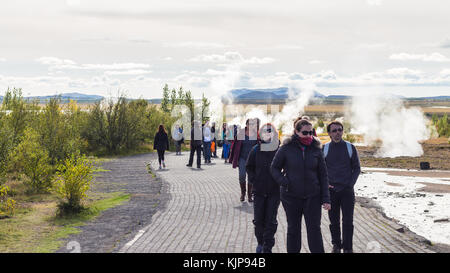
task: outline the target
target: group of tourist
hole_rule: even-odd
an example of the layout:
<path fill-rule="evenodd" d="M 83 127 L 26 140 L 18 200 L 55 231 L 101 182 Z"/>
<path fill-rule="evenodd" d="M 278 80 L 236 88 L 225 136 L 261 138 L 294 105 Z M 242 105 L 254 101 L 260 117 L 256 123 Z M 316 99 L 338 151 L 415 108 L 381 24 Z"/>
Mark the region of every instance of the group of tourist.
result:
<path fill-rule="evenodd" d="M 248 202 L 253 203 L 255 234 L 257 241 L 256 253 L 272 253 L 278 224 L 277 219 L 278 208 L 281 203 L 286 214 L 287 222 L 287 253 L 299 253 L 301 249 L 301 228 L 302 216 L 305 220 L 308 244 L 311 253 L 324 253 L 324 248 L 321 227 L 322 208 L 328 211 L 333 248 L 332 253 L 353 253 L 353 217 L 355 202 L 354 186 L 360 173 L 360 164 L 358 154 L 354 145 L 342 139 L 344 127 L 340 121 L 334 121 L 327 125 L 327 131 L 331 141 L 323 146 L 307 116 L 296 118 L 293 124 L 293 134 L 280 145 L 278 130 L 270 122 L 260 126 L 260 119 L 247 119 L 244 129 L 234 125 L 223 124 L 221 136 L 218 141 L 214 122 L 211 127 L 208 122 L 202 124 L 195 120 L 191 130 L 190 153 L 188 167 L 192 167 L 194 154 L 197 153 L 197 168 L 201 168 L 202 146 L 205 164 L 211 163 L 211 156 L 216 157 L 217 146 L 222 147 L 222 158 L 239 170 L 240 201 L 244 203 L 246 196 Z M 155 136 L 154 147 L 158 152 L 159 168 L 164 168 L 164 150 L 169 148 L 169 141 L 164 128 L 161 124 L 158 132 Z M 184 140 L 179 135 L 173 138 L 175 142 Z M 182 135 L 182 131 L 178 126 L 176 130 Z M 177 155 L 181 152 L 177 145 Z M 341 211 L 342 213 L 342 233 L 341 230 Z"/>

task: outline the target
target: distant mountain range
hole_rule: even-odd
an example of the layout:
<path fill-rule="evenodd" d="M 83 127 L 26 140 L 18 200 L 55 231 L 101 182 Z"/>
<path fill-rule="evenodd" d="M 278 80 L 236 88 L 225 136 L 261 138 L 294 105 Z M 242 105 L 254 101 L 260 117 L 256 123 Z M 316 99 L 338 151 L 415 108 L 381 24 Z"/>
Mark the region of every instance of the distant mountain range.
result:
<path fill-rule="evenodd" d="M 241 103 L 258 101 L 271 102 L 273 103 L 278 102 L 282 102 L 286 101 L 289 97 L 289 89 L 286 87 L 280 87 L 282 88 L 264 89 L 236 89 L 232 90 L 228 93 L 228 97 L 232 98 L 234 102 L 241 102 Z M 322 99 L 326 97 L 318 92 L 314 92 L 313 97 L 315 98 Z M 301 91 L 294 91 L 296 94 L 293 95 L 299 95 Z M 223 96 L 222 99 L 225 100 L 227 96 Z"/>
<path fill-rule="evenodd" d="M 444 100 L 442 101 L 450 100 L 450 96 L 436 96 L 432 97 L 411 97 L 405 98 L 408 100 Z"/>
<path fill-rule="evenodd" d="M 233 101 L 233 103 L 240 104 L 250 104 L 254 103 L 259 104 L 270 104 L 270 103 L 274 104 L 285 103 L 289 98 L 289 92 L 287 87 L 280 87 L 282 88 L 264 89 L 236 89 L 232 90 L 226 95 L 221 97 L 223 102 L 227 102 L 227 98 L 231 98 Z M 338 101 L 343 101 L 348 100 L 352 98 L 352 96 L 338 95 L 332 95 L 326 96 L 320 93 L 315 91 L 313 95 L 313 100 L 322 100 L 326 103 L 332 103 Z M 425 100 L 442 101 L 446 101 L 450 100 L 450 96 L 422 97 L 414 97 L 408 98 L 401 96 L 393 95 L 393 96 L 401 99 L 410 100 Z M 296 96 L 300 95 L 301 91 L 294 91 Z"/>
<path fill-rule="evenodd" d="M 51 98 L 60 97 L 61 101 L 61 102 L 65 103 L 71 101 L 69 100 L 73 100 L 82 103 L 96 102 L 101 100 L 105 98 L 103 96 L 95 95 L 90 95 L 74 92 L 76 93 L 67 93 L 54 95 L 44 96 L 35 96 L 23 97 L 27 100 L 37 100 L 42 103 L 44 103 L 50 100 Z M 0 101 L 3 101 L 4 96 L 0 96 Z"/>
<path fill-rule="evenodd" d="M 250 104 L 284 104 L 289 98 L 288 87 L 280 87 L 282 88 L 260 89 L 236 89 L 229 91 L 228 95 L 222 96 L 222 100 L 225 104 L 228 98 L 232 99 L 233 103 Z M 90 95 L 74 92 L 76 93 L 66 93 L 57 95 L 45 96 L 36 96 L 24 97 L 28 100 L 38 100 L 42 103 L 46 102 L 52 98 L 59 96 L 64 104 L 72 100 L 82 103 L 96 102 L 104 99 L 105 97 L 97 95 Z M 326 103 L 333 103 L 337 101 L 344 101 L 352 98 L 351 96 L 339 95 L 332 95 L 326 96 L 318 92 L 314 92 L 313 99 L 322 100 Z M 450 101 L 450 96 L 419 97 L 410 97 L 394 96 L 405 100 L 434 101 Z M 160 98 L 156 99 L 149 99 L 148 102 L 157 104 L 161 102 Z M 300 95 L 301 91 L 296 91 L 296 96 Z M 0 101 L 3 101 L 3 96 L 0 96 Z"/>

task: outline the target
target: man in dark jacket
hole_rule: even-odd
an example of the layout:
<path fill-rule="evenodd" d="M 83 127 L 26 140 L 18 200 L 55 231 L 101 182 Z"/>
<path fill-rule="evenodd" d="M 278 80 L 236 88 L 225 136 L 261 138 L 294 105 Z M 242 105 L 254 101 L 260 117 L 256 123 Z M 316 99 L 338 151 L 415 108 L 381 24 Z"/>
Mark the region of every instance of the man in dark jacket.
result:
<path fill-rule="evenodd" d="M 355 200 L 354 186 L 360 173 L 360 163 L 357 151 L 354 145 L 342 139 L 343 131 L 343 124 L 338 121 L 334 121 L 327 126 L 327 130 L 332 142 L 327 143 L 323 148 L 329 178 L 331 202 L 331 209 L 329 212 L 330 226 L 333 248 L 333 253 L 340 253 L 343 247 L 345 253 L 352 253 L 353 223 L 353 219 Z M 342 209 L 342 224 L 343 226 L 342 239 L 341 241 L 340 214 Z"/>
<path fill-rule="evenodd" d="M 277 130 L 269 123 L 262 126 L 260 130 L 261 143 L 254 146 L 249 154 L 246 164 L 246 169 L 248 176 L 249 183 L 253 184 L 254 216 L 255 234 L 258 245 L 256 251 L 258 253 L 271 253 L 275 242 L 274 236 L 278 227 L 277 218 L 277 213 L 280 202 L 280 187 L 272 177 L 270 171 L 270 165 L 277 150 L 279 145 Z M 271 145 L 273 141 L 277 145 Z M 269 149 L 264 149 L 268 146 Z"/>
<path fill-rule="evenodd" d="M 194 125 L 191 131 L 190 152 L 189 163 L 185 166 L 192 167 L 194 155 L 195 151 L 197 154 L 197 168 L 201 169 L 201 160 L 202 140 L 203 138 L 202 129 L 201 125 L 199 121 L 194 121 L 193 125 Z"/>
<path fill-rule="evenodd" d="M 287 139 L 277 152 L 271 164 L 271 172 L 273 177 L 281 187 L 281 200 L 285 210 L 288 224 L 287 239 L 287 249 L 288 253 L 299 253 L 301 249 L 301 220 L 304 215 L 306 224 L 309 249 L 313 253 L 324 253 L 323 241 L 320 227 L 321 219 L 321 203 L 326 210 L 330 210 L 330 199 L 329 195 L 327 171 L 322 152 L 320 148 L 320 140 L 312 136 L 313 132 L 311 122 L 304 120 L 297 120 L 294 126 L 295 130 L 291 138 Z"/>

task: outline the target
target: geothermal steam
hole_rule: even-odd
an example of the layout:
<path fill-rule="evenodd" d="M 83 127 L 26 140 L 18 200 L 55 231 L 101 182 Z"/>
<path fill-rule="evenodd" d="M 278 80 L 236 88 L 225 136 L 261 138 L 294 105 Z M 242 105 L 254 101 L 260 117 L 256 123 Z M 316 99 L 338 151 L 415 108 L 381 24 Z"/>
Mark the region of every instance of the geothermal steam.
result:
<path fill-rule="evenodd" d="M 284 135 L 290 135 L 293 131 L 293 121 L 298 117 L 304 113 L 304 108 L 309 102 L 314 92 L 315 84 L 302 82 L 302 83 L 291 84 L 288 89 L 289 100 L 280 113 L 276 107 L 271 114 L 267 114 L 267 106 L 252 106 L 248 110 L 248 106 L 245 112 L 240 105 L 234 105 L 226 108 L 227 110 L 242 115 L 238 115 L 229 122 L 229 124 L 237 124 L 244 126 L 247 119 L 256 117 L 260 119 L 262 124 L 269 122 L 275 125 L 276 128 L 281 130 Z"/>
<path fill-rule="evenodd" d="M 354 97 L 351 104 L 347 118 L 352 125 L 354 133 L 362 134 L 364 137 L 365 144 L 372 145 L 380 140 L 381 145 L 375 156 L 384 157 L 413 156 L 420 156 L 424 153 L 419 141 L 429 139 L 429 132 L 426 125 L 427 123 L 423 113 L 417 108 L 406 108 L 400 99 L 390 96 L 380 96 L 360 97 Z"/>

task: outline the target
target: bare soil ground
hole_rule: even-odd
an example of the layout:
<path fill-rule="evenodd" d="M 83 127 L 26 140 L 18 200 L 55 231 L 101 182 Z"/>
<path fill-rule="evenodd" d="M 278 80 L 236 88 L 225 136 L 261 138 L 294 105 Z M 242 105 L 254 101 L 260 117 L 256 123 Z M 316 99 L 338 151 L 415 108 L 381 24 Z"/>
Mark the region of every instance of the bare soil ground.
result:
<path fill-rule="evenodd" d="M 422 182 L 420 184 L 426 185 L 425 186 L 425 187 L 420 189 L 421 192 L 438 193 L 450 193 L 450 185 L 442 184 L 438 184 Z"/>
<path fill-rule="evenodd" d="M 394 168 L 407 169 L 420 169 L 420 162 L 429 162 L 432 170 L 450 170 L 450 145 L 447 138 L 440 138 L 424 142 L 422 145 L 424 153 L 421 157 L 405 157 L 407 156 L 392 158 L 378 158 L 374 156 L 377 149 L 377 147 L 369 146 L 359 146 L 357 147 L 360 158 L 361 164 L 364 167 Z M 449 177 L 449 173 L 430 172 L 425 175 L 428 177 Z M 397 173 L 397 175 L 409 175 L 418 176 L 422 175 L 412 172 L 407 174 L 403 174 Z"/>

